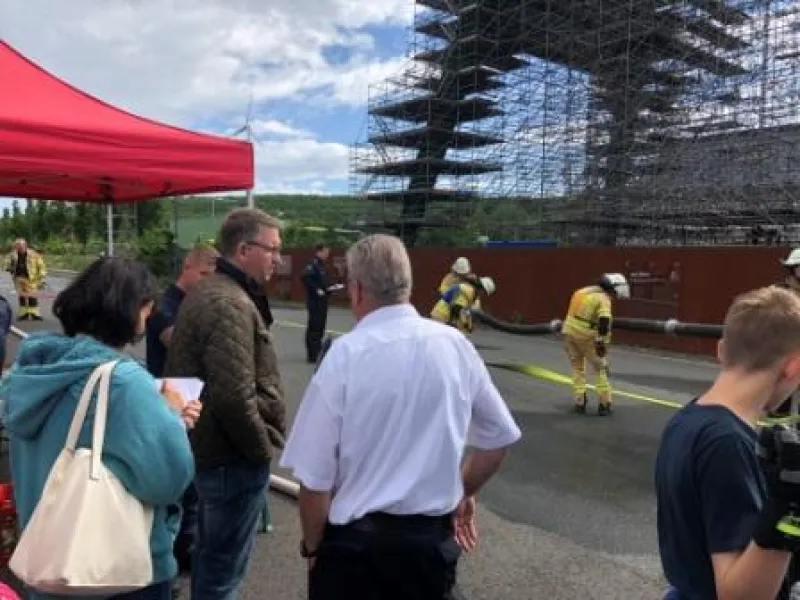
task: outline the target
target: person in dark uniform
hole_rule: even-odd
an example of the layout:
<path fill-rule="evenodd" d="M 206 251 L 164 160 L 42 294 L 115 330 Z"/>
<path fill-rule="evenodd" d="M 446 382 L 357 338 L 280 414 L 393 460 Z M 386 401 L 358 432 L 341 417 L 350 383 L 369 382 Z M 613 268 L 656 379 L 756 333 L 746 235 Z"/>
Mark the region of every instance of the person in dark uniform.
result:
<path fill-rule="evenodd" d="M 302 279 L 306 288 L 308 317 L 305 339 L 307 354 L 307 362 L 316 363 L 322 347 L 322 341 L 326 327 L 328 307 L 328 297 L 332 291 L 326 267 L 326 262 L 330 253 L 329 247 L 322 242 L 316 246 L 316 256 L 307 266 L 303 274 Z"/>

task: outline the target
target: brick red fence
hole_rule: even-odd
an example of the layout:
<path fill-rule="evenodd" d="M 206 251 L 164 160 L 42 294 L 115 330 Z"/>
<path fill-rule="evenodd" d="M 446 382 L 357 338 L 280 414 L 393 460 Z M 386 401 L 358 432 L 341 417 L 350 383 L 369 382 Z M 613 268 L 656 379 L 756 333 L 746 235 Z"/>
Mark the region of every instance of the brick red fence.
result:
<path fill-rule="evenodd" d="M 476 273 L 493 277 L 497 285 L 497 292 L 482 303 L 486 312 L 505 320 L 519 320 L 526 323 L 541 322 L 563 317 L 571 292 L 578 287 L 594 282 L 603 272 L 622 272 L 631 280 L 632 299 L 618 301 L 615 312 L 619 316 L 665 319 L 672 317 L 688 322 L 719 323 L 734 296 L 743 291 L 775 282 L 783 276 L 778 260 L 787 255 L 790 249 L 778 247 L 640 248 L 475 249 L 463 250 L 423 248 L 410 250 L 414 274 L 413 302 L 421 312 L 427 313 L 436 299 L 438 284 L 457 256 L 468 256 Z M 273 296 L 294 300 L 304 300 L 304 290 L 299 278 L 305 265 L 312 258 L 313 250 L 299 250 L 288 253 L 282 266 L 271 285 Z M 672 337 L 659 334 L 617 332 L 615 338 L 621 341 L 669 350 L 705 354 L 714 353 L 714 341 Z M 342 251 L 332 254 L 330 271 L 335 279 L 344 281 L 345 269 Z M 336 303 L 346 304 L 346 298 L 342 296 Z"/>

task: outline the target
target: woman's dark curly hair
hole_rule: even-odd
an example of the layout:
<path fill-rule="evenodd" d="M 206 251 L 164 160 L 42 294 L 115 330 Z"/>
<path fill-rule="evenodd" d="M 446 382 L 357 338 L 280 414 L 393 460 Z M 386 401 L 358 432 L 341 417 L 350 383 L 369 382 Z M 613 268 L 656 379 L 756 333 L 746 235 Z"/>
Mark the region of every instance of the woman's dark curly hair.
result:
<path fill-rule="evenodd" d="M 98 259 L 84 270 L 75 280 L 56 297 L 53 307 L 53 313 L 60 321 L 65 334 L 71 337 L 82 334 L 89 335 L 111 347 L 121 348 L 135 340 L 140 311 L 148 302 L 155 301 L 158 293 L 156 280 L 146 265 L 130 259 L 111 257 Z"/>

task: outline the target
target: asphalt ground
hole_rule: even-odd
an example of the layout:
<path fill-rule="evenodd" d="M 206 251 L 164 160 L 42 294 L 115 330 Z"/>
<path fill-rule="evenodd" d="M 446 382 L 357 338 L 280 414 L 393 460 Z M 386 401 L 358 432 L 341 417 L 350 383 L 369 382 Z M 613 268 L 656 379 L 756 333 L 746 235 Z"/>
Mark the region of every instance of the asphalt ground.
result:
<path fill-rule="evenodd" d="M 593 402 L 587 415 L 572 414 L 570 389 L 565 382 L 569 367 L 562 346 L 556 337 L 521 337 L 490 331 L 477 331 L 472 338 L 488 363 L 506 362 L 539 366 L 537 378 L 493 366 L 492 375 L 523 431 L 523 439 L 513 448 L 502 470 L 480 495 L 479 522 L 481 540 L 478 549 L 462 561 L 459 577 L 461 591 L 468 600 L 506 600 L 510 598 L 569 600 L 588 598 L 659 599 L 665 588 L 657 552 L 653 467 L 660 431 L 676 407 L 685 403 L 709 384 L 716 369 L 711 361 L 693 357 L 669 356 L 623 347 L 612 347 L 610 355 L 616 410 L 610 418 L 597 418 Z M 283 600 L 304 598 L 306 572 L 298 553 L 299 527 L 294 501 L 272 492 L 269 503 L 275 531 L 260 536 L 241 598 Z M 305 312 L 298 308 L 276 308 L 274 331 L 290 414 L 295 412 L 313 368 L 306 363 L 303 342 Z M 344 310 L 332 309 L 327 326 L 334 332 L 346 332 L 354 322 Z M 50 300 L 43 299 L 44 323 L 18 323 L 25 330 L 58 328 L 49 312 Z M 10 294 L 10 281 L 0 281 L 0 293 Z M 65 282 L 51 276 L 50 284 L 56 290 Z"/>

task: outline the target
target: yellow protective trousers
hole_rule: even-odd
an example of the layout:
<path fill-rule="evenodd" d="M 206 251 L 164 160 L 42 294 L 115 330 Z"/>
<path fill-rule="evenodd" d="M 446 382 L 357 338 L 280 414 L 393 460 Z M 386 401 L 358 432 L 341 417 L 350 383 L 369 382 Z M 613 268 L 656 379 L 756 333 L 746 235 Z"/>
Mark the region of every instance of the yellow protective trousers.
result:
<path fill-rule="evenodd" d="M 586 363 L 589 362 L 597 375 L 597 382 L 596 387 L 600 405 L 610 405 L 612 401 L 611 395 L 612 391 L 608 376 L 607 359 L 598 356 L 595 349 L 595 337 L 564 335 L 566 352 L 571 363 L 573 395 L 576 404 L 583 404 L 587 386 L 586 375 Z"/>
<path fill-rule="evenodd" d="M 22 277 L 15 277 L 14 280 L 15 289 L 17 293 L 19 302 L 19 316 L 39 316 L 38 288 L 30 279 Z"/>

